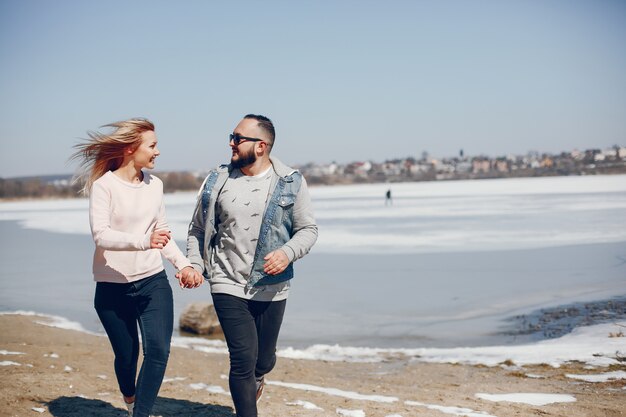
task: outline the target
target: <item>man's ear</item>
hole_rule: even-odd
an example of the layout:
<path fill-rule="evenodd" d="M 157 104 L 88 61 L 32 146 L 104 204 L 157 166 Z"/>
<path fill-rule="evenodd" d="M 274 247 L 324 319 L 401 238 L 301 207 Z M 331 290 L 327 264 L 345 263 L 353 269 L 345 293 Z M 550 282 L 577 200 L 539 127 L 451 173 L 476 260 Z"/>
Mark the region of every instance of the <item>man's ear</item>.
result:
<path fill-rule="evenodd" d="M 259 155 L 263 153 L 267 153 L 268 151 L 268 147 L 266 143 L 264 142 L 258 142 L 258 147 L 257 145 L 258 153 Z"/>

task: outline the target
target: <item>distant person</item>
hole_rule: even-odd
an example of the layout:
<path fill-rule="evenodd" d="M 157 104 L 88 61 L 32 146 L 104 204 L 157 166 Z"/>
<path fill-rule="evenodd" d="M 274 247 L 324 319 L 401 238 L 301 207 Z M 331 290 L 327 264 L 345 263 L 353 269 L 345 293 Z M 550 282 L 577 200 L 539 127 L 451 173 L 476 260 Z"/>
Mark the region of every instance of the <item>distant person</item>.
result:
<path fill-rule="evenodd" d="M 229 385 L 237 417 L 257 417 L 257 401 L 263 393 L 265 375 L 274 368 L 276 361 L 276 347 L 293 273 L 293 262 L 307 254 L 315 242 L 318 234 L 306 182 L 301 173 L 285 165 L 269 155 L 275 142 L 275 129 L 270 119 L 260 115 L 247 114 L 230 135 L 231 160 L 229 165 L 223 165 L 209 173 L 200 191 L 188 235 L 188 256 L 196 270 L 203 273 L 210 283 L 214 306 L 227 342 L 230 358 Z"/>
<path fill-rule="evenodd" d="M 385 205 L 392 205 L 392 202 L 391 189 L 389 189 L 386 191 L 385 198 Z"/>
<path fill-rule="evenodd" d="M 96 283 L 94 305 L 112 346 L 115 357 L 114 367 L 119 387 L 129 411 L 129 416 L 148 417 L 158 394 L 168 361 L 173 325 L 173 304 L 172 291 L 163 267 L 162 254 L 180 271 L 176 275 L 182 288 L 198 287 L 204 281 L 173 241 L 166 220 L 163 199 L 163 184 L 158 178 L 142 170 L 155 168 L 155 160 L 159 155 L 154 125 L 146 119 L 133 119 L 105 125 L 115 129 L 111 134 L 88 132 L 90 139 L 74 147 L 79 150 L 71 157 L 80 160 L 86 179 L 84 190 L 90 197 L 89 213 L 91 229 L 96 246 L 93 261 L 93 272 Z M 141 331 L 144 360 L 136 381 L 139 350 L 138 324 Z"/>

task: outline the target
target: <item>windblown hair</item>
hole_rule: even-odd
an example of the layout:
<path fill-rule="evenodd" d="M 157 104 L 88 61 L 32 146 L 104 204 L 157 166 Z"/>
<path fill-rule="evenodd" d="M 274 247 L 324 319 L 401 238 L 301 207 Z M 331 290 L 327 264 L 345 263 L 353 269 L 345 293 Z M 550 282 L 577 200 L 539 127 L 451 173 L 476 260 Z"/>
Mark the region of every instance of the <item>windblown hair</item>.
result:
<path fill-rule="evenodd" d="M 109 134 L 104 134 L 97 132 L 87 131 L 89 138 L 73 147 L 78 150 L 70 156 L 70 160 L 79 160 L 80 164 L 74 181 L 84 183 L 81 193 L 88 195 L 93 183 L 108 171 L 117 169 L 121 166 L 124 156 L 124 150 L 130 146 L 134 150 L 141 144 L 141 133 L 155 130 L 154 124 L 147 119 L 135 118 L 108 124 L 101 127 L 113 127 L 115 130 Z"/>
<path fill-rule="evenodd" d="M 275 139 L 275 129 L 273 124 L 271 120 L 265 116 L 252 114 L 247 114 L 243 119 L 253 119 L 257 121 L 259 126 L 264 132 L 268 134 L 268 141 L 267 145 L 272 149 Z"/>

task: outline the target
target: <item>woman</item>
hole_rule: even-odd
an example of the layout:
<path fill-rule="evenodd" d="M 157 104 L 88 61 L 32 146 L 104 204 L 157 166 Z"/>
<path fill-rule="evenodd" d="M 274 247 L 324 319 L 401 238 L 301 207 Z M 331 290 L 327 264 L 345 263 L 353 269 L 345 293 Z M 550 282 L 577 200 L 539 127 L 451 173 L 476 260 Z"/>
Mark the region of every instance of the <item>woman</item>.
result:
<path fill-rule="evenodd" d="M 167 365 L 173 328 L 173 304 L 172 291 L 163 268 L 161 253 L 180 271 L 176 275 L 182 288 L 195 288 L 203 282 L 202 276 L 196 272 L 172 239 L 166 221 L 163 200 L 163 184 L 157 177 L 144 173 L 143 169 L 153 169 L 159 152 L 153 123 L 145 119 L 132 119 L 105 125 L 115 129 L 111 134 L 88 132 L 90 139 L 75 146 L 78 150 L 72 157 L 80 160 L 86 176 L 85 191 L 89 189 L 91 230 L 96 245 L 93 263 L 94 278 L 97 283 L 94 302 L 95 308 L 112 345 L 115 357 L 114 367 L 120 389 L 131 417 L 148 417 L 158 393 Z M 139 349 L 138 324 L 140 329 L 144 359 L 136 380 Z"/>

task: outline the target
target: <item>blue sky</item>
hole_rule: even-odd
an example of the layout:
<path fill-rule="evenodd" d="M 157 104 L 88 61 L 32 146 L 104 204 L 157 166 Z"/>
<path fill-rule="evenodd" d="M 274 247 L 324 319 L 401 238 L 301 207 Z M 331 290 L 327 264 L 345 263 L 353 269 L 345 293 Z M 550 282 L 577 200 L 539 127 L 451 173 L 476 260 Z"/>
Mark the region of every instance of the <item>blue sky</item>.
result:
<path fill-rule="evenodd" d="M 132 117 L 147 117 L 155 122 L 162 152 L 156 170 L 203 170 L 229 160 L 228 135 L 246 112 L 268 115 L 276 123 L 277 139 L 274 154 L 290 164 L 375 160 L 429 154 L 436 157 L 454 156 L 463 148 L 466 155 L 490 155 L 521 154 L 531 150 L 551 152 L 626 145 L 626 1 L 529 0 L 521 1 L 480 0 L 384 1 L 267 1 L 263 2 L 161 1 L 87 1 L 0 0 L 0 177 L 72 172 L 76 166 L 65 163 L 74 143 L 103 124 Z"/>

